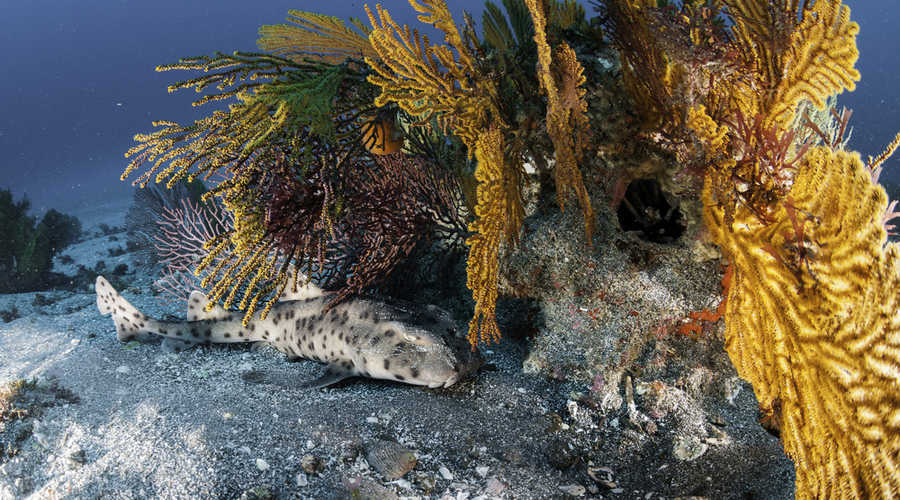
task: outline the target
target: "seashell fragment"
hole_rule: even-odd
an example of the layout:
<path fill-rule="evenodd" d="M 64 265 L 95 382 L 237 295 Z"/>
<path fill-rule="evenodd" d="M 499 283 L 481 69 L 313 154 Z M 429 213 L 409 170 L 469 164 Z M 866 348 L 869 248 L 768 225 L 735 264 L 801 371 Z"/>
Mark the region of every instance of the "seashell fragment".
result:
<path fill-rule="evenodd" d="M 416 459 L 412 451 L 396 443 L 388 441 L 378 441 L 370 446 L 366 457 L 369 463 L 388 480 L 399 479 L 415 467 L 416 463 Z"/>
<path fill-rule="evenodd" d="M 398 500 L 401 498 L 390 489 L 386 487 L 371 481 L 365 480 L 360 485 L 357 490 L 359 498 L 363 500 Z M 355 495 L 354 498 L 358 498 Z"/>

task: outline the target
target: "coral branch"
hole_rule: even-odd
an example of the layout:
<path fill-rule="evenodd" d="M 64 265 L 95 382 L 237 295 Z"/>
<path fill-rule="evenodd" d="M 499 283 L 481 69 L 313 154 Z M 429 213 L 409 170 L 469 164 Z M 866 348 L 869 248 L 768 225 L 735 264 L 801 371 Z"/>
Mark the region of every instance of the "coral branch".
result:
<path fill-rule="evenodd" d="M 294 10 L 290 10 L 287 20 L 293 24 L 264 25 L 258 30 L 261 37 L 257 42 L 259 48 L 290 59 L 299 63 L 306 58 L 318 59 L 333 64 L 339 64 L 349 57 L 361 60 L 367 57 L 377 56 L 368 39 L 370 30 L 355 19 L 350 20 L 362 34 L 347 27 L 341 20 L 332 16 Z"/>
<path fill-rule="evenodd" d="M 534 21 L 535 32 L 534 39 L 537 45 L 539 59 L 538 76 L 548 100 L 547 111 L 548 130 L 556 152 L 556 180 L 559 206 L 564 210 L 570 187 L 575 191 L 585 217 L 585 231 L 589 242 L 593 234 L 595 223 L 595 216 L 577 164 L 589 142 L 590 132 L 587 115 L 587 104 L 584 99 L 585 90 L 581 87 L 585 81 L 583 70 L 573 50 L 564 42 L 554 49 L 549 46 L 546 33 L 547 22 L 543 13 L 547 10 L 546 0 L 525 0 Z"/>

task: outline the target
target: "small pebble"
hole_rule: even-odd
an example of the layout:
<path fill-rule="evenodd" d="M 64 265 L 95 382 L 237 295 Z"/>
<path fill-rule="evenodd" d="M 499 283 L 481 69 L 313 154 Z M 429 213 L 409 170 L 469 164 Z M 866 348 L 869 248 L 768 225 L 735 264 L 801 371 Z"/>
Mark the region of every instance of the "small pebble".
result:
<path fill-rule="evenodd" d="M 676 439 L 673 449 L 673 454 L 678 460 L 687 461 L 692 461 L 700 457 L 707 451 L 708 447 L 706 444 L 701 442 L 699 438 L 695 436 L 692 436 L 687 438 L 680 438 Z"/>
<path fill-rule="evenodd" d="M 488 473 L 490 468 L 483 466 L 480 467 L 476 467 L 476 472 L 479 477 L 484 478 Z"/>
<path fill-rule="evenodd" d="M 315 477 L 324 471 L 326 463 L 325 460 L 314 455 L 306 455 L 301 461 L 301 467 L 305 472 L 314 477 Z"/>
<path fill-rule="evenodd" d="M 116 372 L 123 374 L 126 374 L 131 372 L 131 368 L 127 365 L 123 365 L 116 368 Z"/>
<path fill-rule="evenodd" d="M 256 458 L 256 467 L 261 471 L 265 471 L 269 469 L 270 467 L 268 463 L 264 460 L 260 458 Z"/>
<path fill-rule="evenodd" d="M 576 484 L 571 484 L 573 485 L 561 486 L 559 488 L 560 490 L 572 496 L 579 496 L 583 495 L 586 491 L 584 487 Z"/>
<path fill-rule="evenodd" d="M 451 480 L 455 477 L 454 476 L 446 467 L 442 466 L 438 469 L 439 474 L 446 480 Z"/>
<path fill-rule="evenodd" d="M 296 483 L 298 487 L 304 487 L 308 485 L 308 480 L 306 474 L 302 473 L 298 473 L 296 477 Z"/>
<path fill-rule="evenodd" d="M 495 477 L 489 480 L 487 488 L 485 489 L 485 493 L 492 495 L 497 495 L 505 489 L 505 485 Z"/>

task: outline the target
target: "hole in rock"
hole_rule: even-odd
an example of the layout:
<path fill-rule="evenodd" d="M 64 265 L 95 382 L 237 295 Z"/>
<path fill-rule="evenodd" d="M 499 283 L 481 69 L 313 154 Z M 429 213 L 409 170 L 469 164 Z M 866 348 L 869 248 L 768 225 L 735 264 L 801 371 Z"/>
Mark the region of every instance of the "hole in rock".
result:
<path fill-rule="evenodd" d="M 682 212 L 678 206 L 673 207 L 662 193 L 660 185 L 657 181 L 649 179 L 634 179 L 628 186 L 617 210 L 617 217 L 621 228 L 626 232 L 633 232 L 645 241 L 663 244 L 673 243 L 684 233 L 685 225 Z"/>

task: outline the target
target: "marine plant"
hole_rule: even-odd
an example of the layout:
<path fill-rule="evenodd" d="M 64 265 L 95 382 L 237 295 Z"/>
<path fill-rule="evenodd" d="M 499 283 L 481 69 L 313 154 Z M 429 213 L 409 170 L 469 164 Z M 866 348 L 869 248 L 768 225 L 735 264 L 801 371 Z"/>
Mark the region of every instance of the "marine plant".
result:
<path fill-rule="evenodd" d="M 11 189 L 0 190 L 0 240 L 6 243 L 0 247 L 0 265 L 14 271 L 24 251 L 28 235 L 33 231 L 36 219 L 34 215 L 28 215 L 31 204 L 26 195 L 19 200 L 15 202 Z"/>
<path fill-rule="evenodd" d="M 81 222 L 75 217 L 61 213 L 54 209 L 50 208 L 36 225 L 37 217 L 28 214 L 31 204 L 25 195 L 20 201 L 14 201 L 11 190 L 0 190 L 0 241 L 4 242 L 0 251 L 0 265 L 4 266 L 10 274 L 29 277 L 29 281 L 50 271 L 53 264 L 53 257 L 80 238 L 82 234 Z M 33 282 L 32 286 L 39 285 Z"/>
<path fill-rule="evenodd" d="M 610 0 L 611 30 L 620 47 L 626 81 L 646 127 L 659 145 L 674 150 L 689 171 L 702 179 L 706 222 L 734 270 L 725 305 L 726 348 L 740 375 L 752 383 L 764 412 L 780 427 L 785 450 L 797 465 L 797 498 L 889 498 L 900 489 L 900 322 L 897 318 L 898 247 L 886 242 L 885 222 L 896 216 L 877 180 L 877 169 L 896 144 L 866 167 L 857 154 L 838 149 L 850 114 L 834 115 L 840 125 L 838 134 L 825 134 L 807 115 L 809 103 L 821 110 L 831 95 L 854 87 L 857 25 L 849 21 L 849 10 L 837 0 L 811 2 L 740 0 L 652 8 L 651 3 Z M 729 28 L 715 21 L 726 15 L 733 21 Z M 800 122 L 812 133 L 797 133 Z M 814 135 L 822 145 L 810 147 Z"/>

